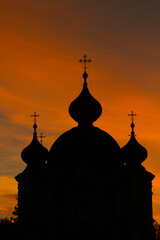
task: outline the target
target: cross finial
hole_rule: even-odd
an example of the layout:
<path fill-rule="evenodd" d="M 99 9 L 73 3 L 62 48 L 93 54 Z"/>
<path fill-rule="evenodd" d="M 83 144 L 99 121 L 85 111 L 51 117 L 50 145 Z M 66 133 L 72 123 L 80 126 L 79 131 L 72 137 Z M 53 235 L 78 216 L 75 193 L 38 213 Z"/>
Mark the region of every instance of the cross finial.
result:
<path fill-rule="evenodd" d="M 36 131 L 37 127 L 36 120 L 37 122 L 37 117 L 38 117 L 40 116 L 36 114 L 36 113 L 35 111 L 33 115 L 30 116 L 33 117 L 34 117 L 34 126 L 33 124 L 34 132 L 34 136 L 38 135 L 37 134 Z"/>
<path fill-rule="evenodd" d="M 134 114 L 132 110 L 130 115 L 129 113 L 128 116 L 131 116 L 131 120 L 133 123 L 134 119 L 134 116 L 137 116 L 137 114 Z"/>
<path fill-rule="evenodd" d="M 42 145 L 43 141 L 43 137 L 44 139 L 45 137 L 41 132 L 40 135 L 37 137 L 40 138 L 40 142 Z"/>
<path fill-rule="evenodd" d="M 81 58 L 79 61 L 80 63 L 84 63 L 84 71 L 86 72 L 87 67 L 87 63 L 89 63 L 93 60 L 89 59 L 87 59 L 87 55 L 84 55 L 82 60 Z"/>
<path fill-rule="evenodd" d="M 135 127 L 134 120 L 134 116 L 137 116 L 137 114 L 134 114 L 132 110 L 130 115 L 129 113 L 128 116 L 131 116 L 131 122 L 132 120 L 131 127 L 132 129 L 131 136 L 135 136 L 134 127 Z"/>
<path fill-rule="evenodd" d="M 36 114 L 36 113 L 35 111 L 33 115 L 30 116 L 33 117 L 34 117 L 34 122 L 36 125 L 37 117 L 38 117 L 40 116 Z"/>

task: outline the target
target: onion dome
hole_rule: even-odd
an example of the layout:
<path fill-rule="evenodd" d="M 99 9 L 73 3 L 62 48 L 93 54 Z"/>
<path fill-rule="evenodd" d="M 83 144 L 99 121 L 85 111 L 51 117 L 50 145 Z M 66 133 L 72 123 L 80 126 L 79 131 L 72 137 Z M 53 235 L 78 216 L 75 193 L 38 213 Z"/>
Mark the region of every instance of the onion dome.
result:
<path fill-rule="evenodd" d="M 33 126 L 34 129 L 33 138 L 31 142 L 21 153 L 21 157 L 23 161 L 29 165 L 41 165 L 45 163 L 45 162 L 48 158 L 48 150 L 43 146 L 39 142 L 37 138 L 37 134 L 36 129 L 37 129 L 36 118 L 35 119 L 35 122 Z M 35 117 L 37 116 L 35 112 L 34 117 Z"/>
<path fill-rule="evenodd" d="M 100 104 L 91 94 L 88 89 L 86 80 L 88 76 L 88 75 L 85 70 L 83 77 L 84 79 L 83 88 L 79 96 L 70 104 L 69 109 L 69 113 L 72 118 L 77 122 L 82 125 L 91 124 L 99 118 L 102 112 L 102 108 Z"/>
<path fill-rule="evenodd" d="M 134 130 L 135 124 L 133 122 L 133 116 L 135 116 L 135 114 L 133 114 L 133 110 L 130 116 L 132 116 L 132 121 L 131 126 L 132 130 L 131 133 L 131 137 L 129 141 L 125 146 L 121 148 L 121 155 L 123 159 L 123 160 L 126 164 L 126 165 L 130 166 L 134 166 L 141 165 L 142 162 L 146 159 L 148 154 L 146 149 L 141 145 L 138 142 L 135 137 L 135 133 Z"/>
<path fill-rule="evenodd" d="M 70 104 L 69 109 L 69 113 L 72 118 L 81 125 L 86 125 L 91 124 L 99 118 L 102 112 L 102 108 L 100 104 L 91 94 L 88 89 L 87 85 L 87 81 L 88 74 L 84 70 L 83 77 L 84 79 L 83 88 L 79 96 Z"/>

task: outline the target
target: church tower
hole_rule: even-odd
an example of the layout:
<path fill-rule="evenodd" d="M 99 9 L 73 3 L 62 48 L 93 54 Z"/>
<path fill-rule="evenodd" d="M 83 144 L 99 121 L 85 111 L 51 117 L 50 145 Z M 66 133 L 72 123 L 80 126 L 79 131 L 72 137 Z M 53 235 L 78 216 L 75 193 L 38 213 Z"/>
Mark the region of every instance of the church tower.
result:
<path fill-rule="evenodd" d="M 48 150 L 43 146 L 39 142 L 37 138 L 37 131 L 36 133 L 37 126 L 36 119 L 39 115 L 38 116 L 35 111 L 34 115 L 30 115 L 34 118 L 34 123 L 33 128 L 34 130 L 33 134 L 33 138 L 30 144 L 22 151 L 21 156 L 22 159 L 27 165 L 24 171 L 15 177 L 18 183 L 18 219 L 19 229 L 20 229 L 24 239 L 29 239 L 35 235 L 40 228 L 40 224 L 44 226 L 44 219 L 46 219 L 46 208 L 47 204 L 46 199 L 46 182 L 48 182 L 46 178 L 47 174 L 46 173 L 47 169 L 46 165 L 46 161 L 48 158 Z"/>
<path fill-rule="evenodd" d="M 126 237 L 130 235 L 129 239 L 140 239 L 149 240 L 153 239 L 153 226 L 152 203 L 152 181 L 155 176 L 149 172 L 141 165 L 146 159 L 148 154 L 146 149 L 141 145 L 140 145 L 136 139 L 135 131 L 134 130 L 135 126 L 133 117 L 137 115 L 132 112 L 128 115 L 131 116 L 131 136 L 129 142 L 125 146 L 121 148 L 121 156 L 125 164 L 124 169 L 123 187 L 124 191 L 123 208 L 124 209 L 123 214 L 123 222 L 126 228 Z"/>
<path fill-rule="evenodd" d="M 84 68 L 83 79 L 84 81 L 82 90 L 80 94 L 69 106 L 69 114 L 79 125 L 61 135 L 55 142 L 51 148 L 49 154 L 48 166 L 50 170 L 50 175 L 55 176 L 52 182 L 53 196 L 54 196 L 53 213 L 54 218 L 53 226 L 55 226 L 55 234 L 58 238 L 62 232 L 64 238 L 68 233 L 70 239 L 75 239 L 80 238 L 87 239 L 96 236 L 101 239 L 112 239 L 116 232 L 117 214 L 117 188 L 118 174 L 119 170 L 122 166 L 119 157 L 120 148 L 118 144 L 109 134 L 93 125 L 93 124 L 100 116 L 102 112 L 102 108 L 100 104 L 91 94 L 88 88 L 87 79 L 88 75 L 86 71 L 86 62 L 90 62 L 85 55 L 84 60 L 79 60 L 85 64 Z"/>

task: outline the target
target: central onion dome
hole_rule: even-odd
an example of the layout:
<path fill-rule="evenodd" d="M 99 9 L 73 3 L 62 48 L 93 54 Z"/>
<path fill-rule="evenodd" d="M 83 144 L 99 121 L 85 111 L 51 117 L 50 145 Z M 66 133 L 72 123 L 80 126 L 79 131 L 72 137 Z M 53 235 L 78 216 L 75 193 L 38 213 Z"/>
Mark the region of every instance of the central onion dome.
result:
<path fill-rule="evenodd" d="M 21 152 L 21 156 L 22 160 L 30 166 L 33 165 L 41 165 L 45 163 L 48 158 L 48 150 L 43 146 L 39 142 L 37 138 L 37 134 L 36 129 L 37 129 L 37 125 L 35 122 L 33 126 L 34 129 L 33 138 L 30 144 Z"/>
<path fill-rule="evenodd" d="M 87 86 L 87 82 L 86 80 L 88 76 L 88 75 L 85 70 L 83 77 L 84 79 L 83 88 L 79 96 L 70 104 L 69 111 L 70 116 L 76 121 L 80 124 L 91 124 L 99 118 L 102 112 L 102 108 L 100 104 L 90 93 Z"/>
<path fill-rule="evenodd" d="M 135 135 L 134 128 L 135 126 L 132 120 L 131 126 L 132 130 L 131 133 L 131 137 L 129 141 L 125 146 L 121 148 L 121 155 L 123 159 L 127 166 L 140 166 L 142 162 L 146 159 L 148 154 L 146 149 L 141 145 L 138 142 L 135 137 Z"/>
<path fill-rule="evenodd" d="M 120 164 L 118 156 L 120 148 L 116 141 L 109 134 L 102 130 L 94 126 L 93 127 L 93 122 L 97 120 L 100 116 L 102 112 L 102 108 L 100 104 L 90 93 L 88 89 L 86 80 L 88 76 L 85 69 L 83 76 L 84 81 L 83 88 L 79 96 L 70 104 L 69 109 L 69 114 L 74 120 L 78 122 L 78 126 L 64 133 L 55 141 L 50 150 L 48 164 L 49 168 L 56 174 L 59 174 L 63 176 L 83 175 L 88 176 L 90 175 L 105 176 L 107 172 L 114 168 Z"/>

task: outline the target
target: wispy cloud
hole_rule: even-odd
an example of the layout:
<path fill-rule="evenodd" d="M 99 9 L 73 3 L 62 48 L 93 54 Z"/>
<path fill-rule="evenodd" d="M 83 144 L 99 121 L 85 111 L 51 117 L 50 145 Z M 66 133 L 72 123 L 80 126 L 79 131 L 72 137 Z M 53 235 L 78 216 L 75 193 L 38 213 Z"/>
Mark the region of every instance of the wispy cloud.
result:
<path fill-rule="evenodd" d="M 44 145 L 49 149 L 57 137 L 65 131 L 77 125 L 70 117 L 68 113 L 68 108 L 71 101 L 77 97 L 81 90 L 83 81 L 81 76 L 83 72 L 82 66 L 78 65 L 78 59 L 86 52 L 93 60 L 88 69 L 88 85 L 91 92 L 101 103 L 103 108 L 103 114 L 95 125 L 110 133 L 122 147 L 129 140 L 130 122 L 127 115 L 133 109 L 138 115 L 135 121 L 137 140 L 149 150 L 148 160 L 144 164 L 148 170 L 159 176 L 160 162 L 159 163 L 160 121 L 160 71 L 159 67 L 160 57 L 160 33 L 159 28 L 160 24 L 159 9 L 160 1 L 153 2 L 146 0 L 144 5 L 143 1 L 136 0 L 131 2 L 125 0 L 119 1 L 94 1 L 86 0 L 84 9 L 84 1 L 66 0 L 53 1 L 49 0 L 22 1 L 2 0 L 1 6 L 0 23 L 1 32 L 0 43 L 0 100 L 1 104 L 0 111 L 0 180 L 3 186 L 8 190 L 8 183 L 13 191 L 3 192 L 0 188 L 1 199 L 5 200 L 5 194 L 15 194 L 16 190 L 14 176 L 23 170 L 26 166 L 20 158 L 20 154 L 23 148 L 29 144 L 32 138 L 32 121 L 29 116 L 36 110 L 40 115 L 37 132 L 46 135 Z M 156 177 L 152 186 L 155 193 L 154 203 L 159 206 L 157 191 L 159 187 Z M 0 213 L 7 214 L 9 205 L 3 206 Z M 5 177 L 11 177 L 11 182 L 6 182 Z M 154 214 L 158 213 L 155 209 Z"/>

